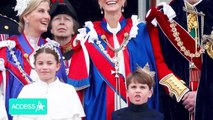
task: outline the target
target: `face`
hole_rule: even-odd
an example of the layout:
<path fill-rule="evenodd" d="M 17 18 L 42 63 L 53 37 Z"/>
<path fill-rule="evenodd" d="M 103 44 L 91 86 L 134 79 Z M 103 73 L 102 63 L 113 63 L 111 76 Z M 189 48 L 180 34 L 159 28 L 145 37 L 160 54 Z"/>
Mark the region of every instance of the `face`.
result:
<path fill-rule="evenodd" d="M 72 17 L 66 14 L 60 14 L 56 16 L 52 19 L 51 24 L 51 30 L 50 30 L 52 34 L 56 37 L 61 37 L 65 38 L 70 37 L 74 34 L 73 25 L 73 21 Z"/>
<path fill-rule="evenodd" d="M 128 87 L 127 94 L 130 100 L 133 104 L 138 105 L 145 103 L 148 101 L 148 97 L 149 99 L 152 95 L 152 89 L 149 89 L 148 85 L 147 84 L 135 83 L 130 83 Z"/>
<path fill-rule="evenodd" d="M 37 55 L 35 62 L 35 68 L 41 80 L 48 83 L 53 82 L 55 79 L 56 73 L 59 69 L 60 67 L 60 63 L 56 63 L 58 62 L 56 61 L 54 55 L 46 53 L 41 53 Z"/>
<path fill-rule="evenodd" d="M 99 0 L 99 4 L 100 8 L 102 8 L 103 9 L 105 13 L 110 13 L 111 12 L 115 13 L 116 12 L 120 12 L 121 14 L 121 11 L 122 5 L 123 7 L 126 0 Z"/>
<path fill-rule="evenodd" d="M 30 32 L 35 33 L 42 34 L 42 33 L 47 31 L 47 28 L 50 20 L 49 9 L 50 9 L 49 7 L 49 3 L 47 2 L 41 2 L 41 4 L 33 11 L 25 16 L 24 15 L 24 20 L 27 27 L 29 31 L 32 31 Z"/>

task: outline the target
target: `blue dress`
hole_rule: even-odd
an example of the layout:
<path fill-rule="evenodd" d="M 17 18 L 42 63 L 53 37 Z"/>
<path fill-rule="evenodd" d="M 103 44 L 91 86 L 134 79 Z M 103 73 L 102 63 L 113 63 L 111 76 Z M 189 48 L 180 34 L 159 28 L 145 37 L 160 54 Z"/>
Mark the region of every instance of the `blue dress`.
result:
<path fill-rule="evenodd" d="M 115 63 L 113 59 L 116 55 L 115 51 L 113 51 L 111 47 L 117 46 L 113 42 L 116 38 L 107 26 L 107 22 L 104 20 L 91 23 L 86 23 L 86 28 L 81 30 L 79 34 L 74 41 L 76 40 L 80 40 L 78 45 L 74 47 L 74 54 L 73 54 L 68 77 L 69 77 L 68 83 L 71 84 L 78 89 L 84 94 L 83 98 L 83 104 L 86 115 L 86 120 L 111 120 L 111 114 L 116 108 L 119 103 L 115 101 L 116 99 L 116 94 L 121 97 L 121 107 L 127 106 L 126 92 L 125 83 L 125 78 L 130 72 L 135 71 L 138 65 L 144 67 L 147 63 L 151 71 L 156 71 L 154 56 L 152 49 L 152 47 L 147 29 L 145 23 L 138 23 L 132 19 L 126 19 L 123 17 L 121 17 L 119 22 L 120 28 L 118 32 L 116 33 L 118 44 L 124 47 L 119 51 L 118 55 L 120 59 L 119 68 L 118 74 L 116 74 Z M 156 84 L 154 88 L 154 95 L 149 102 L 149 106 L 155 109 L 159 109 L 158 92 L 158 84 L 157 73 L 155 79 Z M 116 87 L 116 80 L 120 80 L 120 91 Z M 125 37 L 128 33 L 129 37 L 125 42 Z M 108 43 L 105 42 L 107 39 Z"/>

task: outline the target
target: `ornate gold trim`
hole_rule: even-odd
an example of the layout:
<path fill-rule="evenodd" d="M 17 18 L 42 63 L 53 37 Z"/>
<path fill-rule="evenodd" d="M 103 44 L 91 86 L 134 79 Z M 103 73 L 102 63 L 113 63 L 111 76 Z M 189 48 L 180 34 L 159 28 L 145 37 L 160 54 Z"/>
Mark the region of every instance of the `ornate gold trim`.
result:
<path fill-rule="evenodd" d="M 161 79 L 159 83 L 162 85 L 166 86 L 168 89 L 170 93 L 171 94 L 175 95 L 175 97 L 177 101 L 177 102 L 181 102 L 180 101 L 185 94 L 189 91 L 189 88 L 186 87 L 183 82 L 180 81 L 182 80 L 178 80 L 177 77 L 176 77 L 172 74 L 170 74 L 168 75 L 162 79 Z"/>
<path fill-rule="evenodd" d="M 204 48 L 207 52 L 209 56 L 213 59 L 213 30 L 210 35 L 203 35 L 202 40 L 203 40 L 202 43 L 203 41 L 202 45 L 204 46 Z"/>
<path fill-rule="evenodd" d="M 201 47 L 199 51 L 198 52 L 197 48 L 195 53 L 191 53 L 190 50 L 187 49 L 184 45 L 184 43 L 179 36 L 180 34 L 177 30 L 176 26 L 176 22 L 173 20 L 171 20 L 170 23 L 171 30 L 173 33 L 173 37 L 174 35 L 175 40 L 177 43 L 177 45 L 182 52 L 183 50 L 184 55 L 190 57 L 191 58 L 198 57 L 202 56 L 200 55 L 203 54 L 205 50 Z"/>

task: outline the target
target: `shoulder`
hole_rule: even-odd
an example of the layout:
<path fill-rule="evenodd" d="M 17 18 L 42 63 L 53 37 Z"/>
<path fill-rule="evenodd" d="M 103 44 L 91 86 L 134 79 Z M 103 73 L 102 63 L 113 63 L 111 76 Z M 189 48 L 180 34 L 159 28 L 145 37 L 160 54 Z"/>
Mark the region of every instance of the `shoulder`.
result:
<path fill-rule="evenodd" d="M 94 26 L 100 26 L 101 25 L 101 21 L 96 21 L 92 22 Z"/>
<path fill-rule="evenodd" d="M 11 48 L 9 49 L 13 49 L 16 45 L 16 42 L 12 40 L 3 40 L 5 41 L 0 41 L 0 49 L 6 47 Z"/>
<path fill-rule="evenodd" d="M 7 40 L 15 42 L 16 46 L 15 48 L 18 50 L 19 48 L 20 50 L 20 44 L 22 43 L 19 42 L 21 38 L 22 34 L 18 34 L 20 35 L 13 35 L 8 38 L 7 39 Z"/>
<path fill-rule="evenodd" d="M 141 27 L 146 27 L 147 24 L 146 21 L 139 21 L 138 26 Z"/>
<path fill-rule="evenodd" d="M 67 91 L 75 91 L 75 88 L 71 85 L 66 83 L 60 82 L 59 87 L 60 87 Z"/>
<path fill-rule="evenodd" d="M 11 61 L 8 59 L 12 58 L 7 56 L 12 56 L 12 54 L 15 55 L 17 54 L 13 54 L 18 51 L 14 49 L 17 47 L 16 46 L 16 42 L 12 40 L 2 40 L 4 41 L 0 41 L 0 54 L 1 52 L 0 57 L 0 63 L 1 65 L 0 69 L 2 70 L 4 69 L 1 69 L 5 67 L 1 67 L 4 66 L 2 65 L 7 66 L 8 61 Z"/>
<path fill-rule="evenodd" d="M 16 45 L 17 44 L 13 41 L 9 40 L 3 40 L 5 41 L 0 41 L 0 54 L 1 52 L 0 58 L 5 59 L 5 61 L 0 61 L 3 63 L 7 61 L 6 59 L 7 59 L 6 55 L 7 57 L 7 50 L 12 49 L 14 49 Z"/>
<path fill-rule="evenodd" d="M 6 39 L 8 40 L 16 42 L 17 45 L 18 43 L 18 41 L 19 35 L 13 35 L 8 38 Z"/>
<path fill-rule="evenodd" d="M 32 83 L 25 85 L 22 89 L 18 96 L 18 98 L 25 98 L 28 97 L 26 98 L 34 97 L 35 94 L 38 89 L 37 87 L 39 86 L 35 84 L 38 84 L 36 83 Z"/>
<path fill-rule="evenodd" d="M 146 25 L 146 22 L 139 19 L 138 15 L 132 15 L 131 18 L 128 18 L 127 21 L 128 24 L 136 25 L 142 27 Z"/>
<path fill-rule="evenodd" d="M 147 27 L 148 27 L 146 23 L 147 22 L 141 21 L 140 21 L 137 26 L 138 28 L 139 33 L 142 33 L 140 32 L 144 33 L 148 33 L 147 30 L 148 30 Z"/>
<path fill-rule="evenodd" d="M 35 89 L 38 85 L 38 82 L 35 82 L 28 84 L 23 87 L 22 91 L 25 90 Z"/>

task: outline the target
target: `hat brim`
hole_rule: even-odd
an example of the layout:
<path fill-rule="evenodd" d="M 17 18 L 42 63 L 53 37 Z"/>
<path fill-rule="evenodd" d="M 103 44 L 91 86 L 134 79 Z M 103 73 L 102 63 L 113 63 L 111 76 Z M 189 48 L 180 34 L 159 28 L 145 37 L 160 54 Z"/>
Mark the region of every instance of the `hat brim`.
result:
<path fill-rule="evenodd" d="M 52 5 L 54 6 L 51 7 L 50 14 L 51 18 L 55 17 L 57 15 L 62 14 L 66 14 L 72 17 L 73 19 L 78 20 L 76 13 L 74 9 L 71 5 L 66 3 L 67 4 L 63 3 L 60 3 L 58 2 Z"/>
<path fill-rule="evenodd" d="M 19 34 L 18 27 L 18 23 L 14 20 L 13 19 L 1 14 L 0 15 L 0 22 L 1 20 L 0 25 L 0 34 L 11 34 L 11 35 L 15 34 Z"/>

